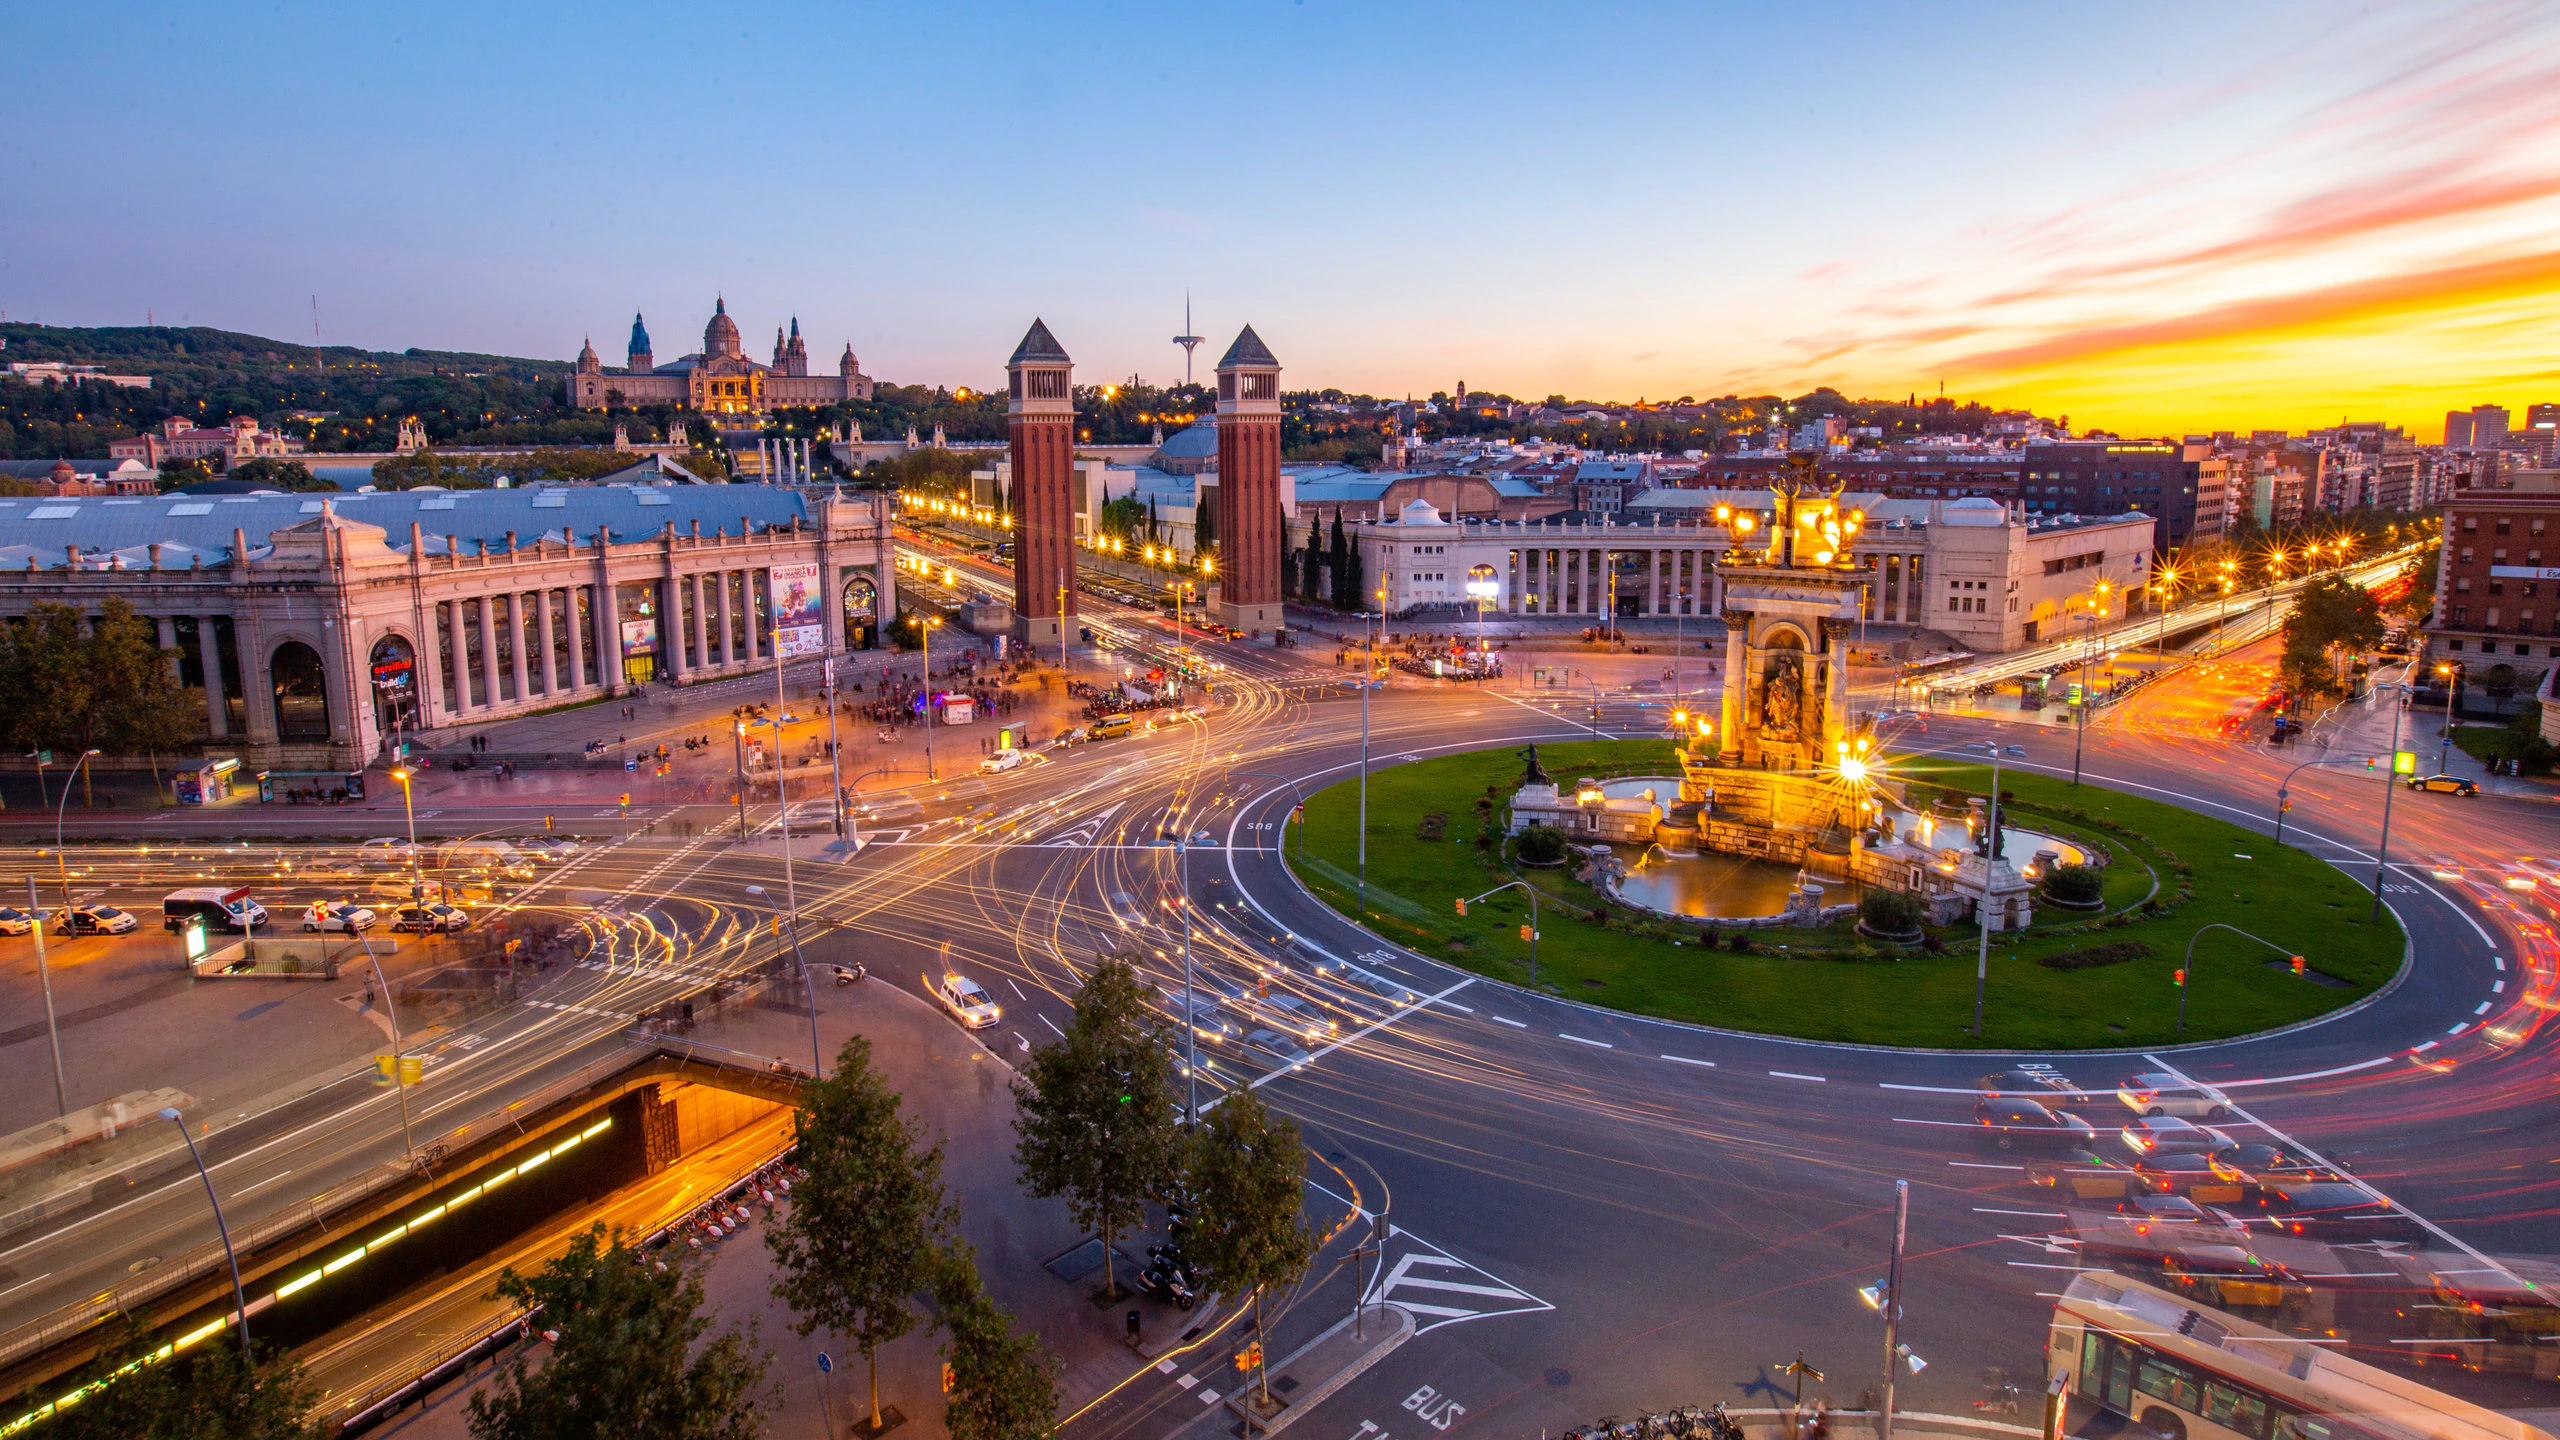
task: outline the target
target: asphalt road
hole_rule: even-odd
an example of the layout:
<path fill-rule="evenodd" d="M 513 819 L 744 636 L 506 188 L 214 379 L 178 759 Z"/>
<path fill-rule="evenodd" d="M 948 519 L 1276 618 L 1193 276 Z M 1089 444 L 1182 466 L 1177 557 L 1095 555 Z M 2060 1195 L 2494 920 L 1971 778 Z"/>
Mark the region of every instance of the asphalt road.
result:
<path fill-rule="evenodd" d="M 1370 1288 L 1423 1317 L 1422 1334 L 1320 1407 L 1315 1434 L 1435 1427 L 1503 1437 L 1679 1403 L 1768 1403 L 1782 1362 L 1804 1350 L 1845 1402 L 1875 1379 L 1881 1328 L 1855 1292 L 1883 1270 L 1895 1179 L 1913 1182 L 1907 1344 L 1932 1362 L 1900 1395 L 1915 1408 L 1963 1411 L 1988 1364 L 2033 1372 L 2052 1295 L 2076 1268 L 2051 1201 L 1961 1133 L 1974 1081 L 1995 1058 L 1815 1045 L 1642 1020 L 1487 981 L 1384 944 L 1303 893 L 1271 849 L 1293 796 L 1357 765 L 1360 703 L 1291 656 L 1214 645 L 1230 668 L 1209 722 L 1054 753 L 1018 772 L 933 786 L 874 823 L 853 859 L 795 858 L 792 878 L 810 963 L 862 958 L 880 983 L 925 989 L 949 971 L 978 979 L 1004 1007 L 987 1043 L 1016 1056 L 1063 1026 L 1079 971 L 1099 948 L 1137 948 L 1160 984 L 1178 989 L 1185 894 L 1199 982 L 1269 983 L 1303 999 L 1311 1058 L 1294 1066 L 1204 1043 L 1201 1099 L 1245 1083 L 1305 1123 L 1317 1153 L 1370 1180 L 1361 1199 L 1394 1227 Z M 2193 1047 L 2052 1060 L 2083 1085 L 2163 1066 L 2226 1087 L 2252 1124 L 2339 1159 L 2436 1229 L 2435 1245 L 2492 1256 L 2548 1249 L 2551 1051 L 2537 1024 L 2552 983 L 2552 933 L 2508 888 L 2504 866 L 2560 848 L 2560 812 L 2527 801 L 2399 794 L 2386 899 L 2409 929 L 2415 960 L 2399 984 L 2364 1008 L 2283 1034 Z M 598 847 L 547 880 L 608 935 L 598 958 L 451 1044 L 413 1100 L 437 1115 L 482 1113 L 607 1053 L 633 1018 L 712 975 L 756 974 L 778 951 L 768 903 L 781 892 L 779 846 L 638 838 Z M 229 1205 L 273 1211 L 400 1152 L 392 1095 L 352 1079 L 294 1110 L 216 1134 L 210 1156 Z M 0 1249 L 0 1310 L 12 1322 L 99 1290 L 134 1258 L 208 1237 L 197 1192 L 170 1179 Z M 2163 719 L 2131 716 L 2088 737 L 2087 783 L 2120 787 L 2266 829 L 2276 781 L 2296 760 Z M 1376 760 L 1592 734 L 1582 707 L 1402 682 L 1371 695 L 1370 752 Z M 2383 788 L 2350 772 L 2295 791 L 2288 836 L 2369 879 Z M 1895 733 L 1896 749 L 1945 750 L 1986 737 L 2025 745 L 2024 766 L 2068 776 L 2070 737 L 2044 728 L 1938 718 Z M 1191 1422 L 1184 1372 L 1157 1377 L 1086 1429 L 1157 1434 Z M 1115 615 L 1104 638 L 1138 656 L 1174 643 L 1135 614 Z M 1600 731 L 1658 734 L 1659 717 L 1636 697 L 1604 704 Z"/>

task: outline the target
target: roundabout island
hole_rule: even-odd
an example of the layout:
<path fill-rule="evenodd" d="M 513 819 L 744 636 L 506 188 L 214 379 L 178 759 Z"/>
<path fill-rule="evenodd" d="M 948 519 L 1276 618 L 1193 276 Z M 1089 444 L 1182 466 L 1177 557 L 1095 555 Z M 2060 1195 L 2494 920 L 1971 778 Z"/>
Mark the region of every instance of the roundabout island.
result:
<path fill-rule="evenodd" d="M 1717 715 L 1671 715 L 1672 736 L 1494 747 L 1393 766 L 1326 789 L 1309 797 L 1289 864 L 1313 895 L 1377 933 L 1466 970 L 1575 1001 L 1718 1028 L 1828 1042 L 1939 1049 L 2078 1050 L 2143 1047 L 2255 1034 L 2350 1007 L 2399 975 L 2408 947 L 2400 922 L 2361 884 L 2326 862 L 2222 820 L 2095 785 L 1934 757 L 1896 758 L 1872 719 L 1850 722 L 1844 685 L 1862 578 L 1835 561 L 1862 517 L 1784 493 L 1768 548 L 1755 562 L 1723 566 L 1729 642 Z"/>

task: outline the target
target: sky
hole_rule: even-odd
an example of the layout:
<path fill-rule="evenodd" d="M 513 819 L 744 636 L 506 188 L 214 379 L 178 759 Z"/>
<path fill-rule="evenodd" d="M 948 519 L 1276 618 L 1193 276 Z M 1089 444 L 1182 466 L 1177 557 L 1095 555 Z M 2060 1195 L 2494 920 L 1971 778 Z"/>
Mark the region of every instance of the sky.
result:
<path fill-rule="evenodd" d="M 1450 389 L 1624 400 L 1839 389 L 1855 397 L 1945 393 L 2144 435 L 2386 419 L 2434 441 L 2446 409 L 2560 398 L 2560 6 L 2533 3 L 1733 4 L 1554 6 L 1243 0 L 1219 5 L 630 4 L 17 6 L 0 23 L 12 64 L 12 145 L 0 154 L 0 316 L 59 324 L 195 323 L 292 339 L 326 342 L 569 358 L 587 336 L 618 365 L 634 311 L 645 313 L 661 360 L 692 350 L 719 295 L 757 353 L 796 315 L 822 369 L 849 343 L 877 379 L 986 387 L 1033 316 L 1044 317 L 1089 380 L 1179 380 L 1186 294 L 1206 367 L 1249 322 L 1285 364 L 1284 384 L 1397 395 Z"/>

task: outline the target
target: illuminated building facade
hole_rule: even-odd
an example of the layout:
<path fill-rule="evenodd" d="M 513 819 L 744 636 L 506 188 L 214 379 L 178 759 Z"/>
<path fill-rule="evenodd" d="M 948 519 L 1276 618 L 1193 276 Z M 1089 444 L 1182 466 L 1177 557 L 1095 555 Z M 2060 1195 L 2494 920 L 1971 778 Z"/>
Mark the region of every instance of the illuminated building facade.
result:
<path fill-rule="evenodd" d="M 873 383 L 861 370 L 849 343 L 843 350 L 835 375 L 810 375 L 807 347 L 794 316 L 787 336 L 778 327 L 771 364 L 756 361 L 744 353 L 741 332 L 720 298 L 705 329 L 702 349 L 662 366 L 655 364 L 651 342 L 641 316 L 634 317 L 625 368 L 607 371 L 590 342 L 582 346 L 570 384 L 572 404 L 592 411 L 668 404 L 711 414 L 762 415 L 776 409 L 820 407 L 872 397 Z"/>

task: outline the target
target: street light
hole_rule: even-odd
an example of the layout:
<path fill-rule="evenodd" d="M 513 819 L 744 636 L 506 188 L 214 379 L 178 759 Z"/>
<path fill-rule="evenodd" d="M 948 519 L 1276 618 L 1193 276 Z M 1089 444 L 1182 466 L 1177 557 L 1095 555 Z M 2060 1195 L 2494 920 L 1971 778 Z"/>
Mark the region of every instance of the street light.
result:
<path fill-rule="evenodd" d="M 1499 592 L 1500 586 L 1495 567 L 1488 563 L 1478 563 L 1469 568 L 1465 591 L 1475 600 L 1478 613 L 1479 664 L 1490 664 L 1483 658 L 1490 654 L 1485 635 L 1485 616 Z"/>
<path fill-rule="evenodd" d="M 2096 648 L 2097 622 L 2107 617 L 2105 610 L 2093 608 L 2088 614 L 2089 633 L 2081 664 L 2082 675 L 2081 692 L 2076 713 L 2073 785 L 2080 785 L 2082 776 L 2082 756 L 2092 697 L 2089 673 L 2089 661 Z M 2099 589 L 2103 592 L 2106 586 L 2102 581 Z"/>
<path fill-rule="evenodd" d="M 2292 961 L 2300 963 L 2304 957 L 2294 954 L 2286 947 L 2230 925 L 2217 922 L 2204 925 L 2191 937 L 2177 974 L 2178 995 L 2176 1034 L 2183 1034 L 2187 992 L 2192 976 L 2192 957 L 2196 942 L 2205 932 L 2213 930 L 2226 930 L 2244 937 L 2288 957 Z"/>
<path fill-rule="evenodd" d="M 1362 701 L 1357 862 L 1358 905 L 1365 912 L 1366 813 L 1368 784 L 1370 721 L 1370 691 L 1375 682 L 1375 642 L 1368 634 L 1364 634 Z M 1382 623 L 1387 591 L 1381 589 L 1372 592 L 1380 607 L 1374 614 L 1364 612 L 1364 621 L 1374 619 Z"/>
<path fill-rule="evenodd" d="M 812 1079 L 824 1078 L 815 1001 L 816 989 L 800 946 L 795 908 L 787 918 L 776 911 L 777 918 L 784 918 L 789 930 L 793 960 L 799 970 L 806 995 L 811 1034 L 813 1064 Z M 771 911 L 771 895 L 761 885 L 748 885 L 744 891 L 765 901 Z"/>
<path fill-rule="evenodd" d="M 1532 920 L 1526 931 L 1529 944 L 1529 985 L 1532 992 L 1538 989 L 1537 949 L 1540 932 L 1537 888 L 1524 880 L 1516 880 L 1457 902 L 1458 914 L 1465 915 L 1467 906 L 1509 889 L 1519 888 L 1529 897 Z"/>
<path fill-rule="evenodd" d="M 69 792 L 73 781 L 79 777 L 81 770 L 91 758 L 99 754 L 99 750 L 94 748 L 83 751 L 70 775 L 66 775 L 66 783 L 57 811 L 57 836 L 56 851 L 67 929 L 72 899 L 67 870 L 67 858 L 64 853 L 64 820 Z"/>
<path fill-rule="evenodd" d="M 926 617 L 920 615 L 909 617 L 920 637 L 923 659 L 924 681 L 924 702 L 925 754 L 929 784 L 936 779 L 932 748 L 934 724 L 933 679 L 930 662 L 930 634 L 933 629 L 940 628 L 943 622 L 939 617 Z M 1063 630 L 1063 611 L 1060 623 Z"/>
<path fill-rule="evenodd" d="M 244 1293 L 239 1265 L 228 1234 L 226 1222 L 209 1174 L 180 1112 L 174 1108 L 163 1108 L 158 1115 L 178 1127 L 198 1170 L 217 1223 L 217 1228 L 228 1259 L 234 1286 L 236 1315 L 244 1362 L 250 1357 L 250 1343 Z"/>
<path fill-rule="evenodd" d="M 2446 774 L 2449 762 L 2450 737 L 2454 722 L 2455 702 L 2461 688 L 2464 675 L 2464 665 L 2460 662 L 2439 662 L 2436 668 L 2438 675 L 2444 678 L 2446 686 L 2446 702 L 2445 721 L 2441 732 L 2439 765 L 2436 774 Z"/>
<path fill-rule="evenodd" d="M 390 772 L 391 778 L 398 782 L 402 790 L 407 828 L 408 857 L 412 871 L 412 906 L 423 906 L 422 882 L 420 874 L 412 790 L 414 776 L 404 765 L 394 767 Z"/>
<path fill-rule="evenodd" d="M 396 1002 L 368 937 L 364 931 L 350 926 L 363 949 L 380 990 L 385 1011 L 389 1018 L 392 1047 L 393 1076 L 399 1100 L 405 1157 L 414 1159 L 415 1149 L 411 1135 L 409 1111 L 406 1100 L 406 1076 Z"/>

